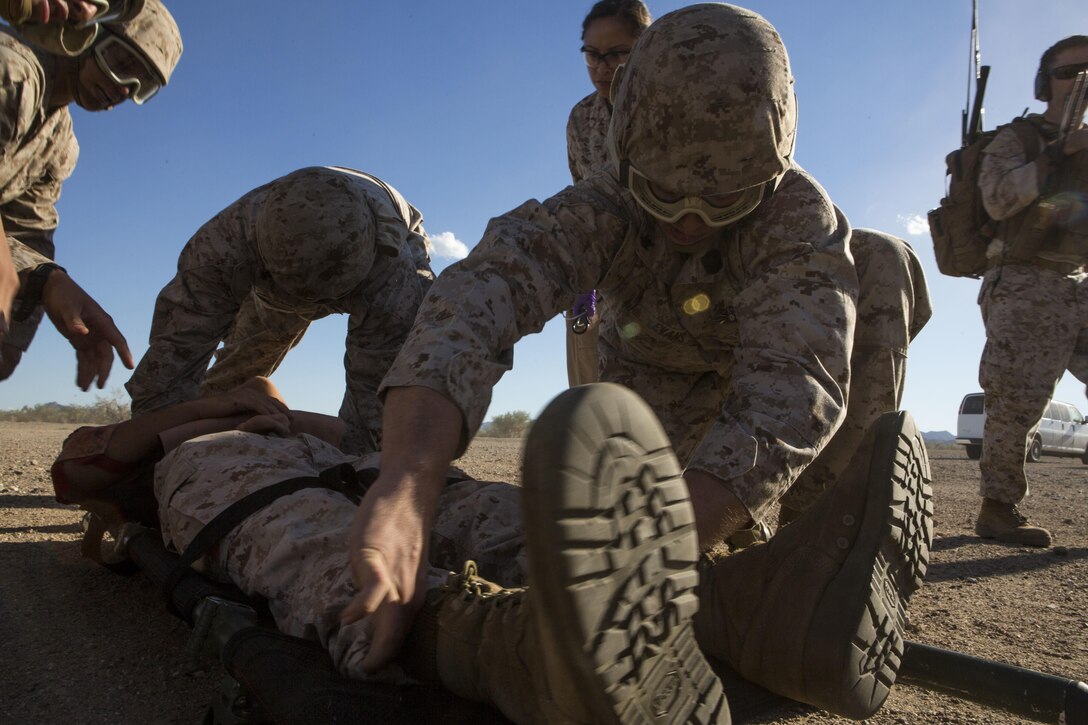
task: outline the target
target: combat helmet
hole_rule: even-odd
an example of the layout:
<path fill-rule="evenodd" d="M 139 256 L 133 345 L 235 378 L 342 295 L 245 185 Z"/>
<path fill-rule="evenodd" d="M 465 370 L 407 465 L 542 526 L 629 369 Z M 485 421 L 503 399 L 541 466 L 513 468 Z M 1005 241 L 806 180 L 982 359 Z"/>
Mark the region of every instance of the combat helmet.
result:
<path fill-rule="evenodd" d="M 364 187 L 352 176 L 335 169 L 323 167 L 306 167 L 270 183 L 256 218 L 255 246 L 261 265 L 274 284 L 274 289 L 257 289 L 258 296 L 266 305 L 281 310 L 308 314 L 339 307 L 365 279 L 376 259 L 375 225 Z"/>
<path fill-rule="evenodd" d="M 96 14 L 88 21 L 80 23 L 66 22 L 43 25 L 32 22 L 33 8 L 31 0 L 10 0 L 6 17 L 23 38 L 53 54 L 74 57 L 86 51 L 98 36 L 100 23 L 122 22 L 132 19 L 142 10 L 145 0 L 87 0 L 95 6 Z"/>
<path fill-rule="evenodd" d="M 645 31 L 613 81 L 614 107 L 609 134 L 609 148 L 620 179 L 645 209 L 658 218 L 671 222 L 688 212 L 698 213 L 708 224 L 719 226 L 734 222 L 751 212 L 772 192 L 791 162 L 797 118 L 793 79 L 786 50 L 777 31 L 763 17 L 747 9 L 717 2 L 689 6 L 663 16 Z M 654 189 L 670 192 L 666 198 Z"/>
<path fill-rule="evenodd" d="M 133 88 L 131 96 L 136 103 L 143 103 L 168 83 L 182 53 L 183 45 L 179 29 L 173 17 L 160 0 L 143 0 L 143 6 L 139 13 L 129 19 L 101 24 L 103 31 L 94 44 L 94 52 L 100 66 L 116 83 Z M 131 53 L 136 53 L 137 64 L 132 63 Z"/>

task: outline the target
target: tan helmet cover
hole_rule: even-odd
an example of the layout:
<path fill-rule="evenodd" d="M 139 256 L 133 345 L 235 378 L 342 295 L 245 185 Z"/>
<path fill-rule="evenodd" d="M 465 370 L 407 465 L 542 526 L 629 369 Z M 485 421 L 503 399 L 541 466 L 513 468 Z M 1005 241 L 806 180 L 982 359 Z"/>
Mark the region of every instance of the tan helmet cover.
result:
<path fill-rule="evenodd" d="M 102 24 L 106 29 L 126 40 L 141 51 L 159 75 L 163 84 L 167 84 L 182 54 L 183 46 L 180 31 L 173 17 L 160 0 L 143 0 L 143 7 L 134 17 L 127 21 Z"/>
<path fill-rule="evenodd" d="M 97 37 L 99 26 L 95 19 L 83 25 L 74 25 L 67 23 L 25 24 L 32 16 L 32 5 L 30 0 L 9 0 L 9 15 L 0 9 L 0 15 L 16 26 L 21 36 L 52 54 L 76 57 L 91 47 Z M 144 4 L 144 0 L 124 0 L 122 20 L 129 19 L 138 13 Z M 114 9 L 108 0 L 89 0 L 97 6 L 98 13 L 95 18 Z M 112 0 L 115 5 L 120 0 Z"/>
<path fill-rule="evenodd" d="M 366 279 L 376 259 L 374 219 L 363 187 L 347 174 L 321 167 L 307 167 L 272 182 L 256 218 L 256 248 L 265 270 L 278 288 L 295 299 L 280 301 L 285 304 L 338 300 L 348 295 Z"/>
<path fill-rule="evenodd" d="M 684 196 L 702 196 L 732 192 L 776 180 L 789 167 L 796 133 L 796 106 L 793 81 L 786 50 L 778 33 L 768 21 L 750 10 L 726 4 L 709 3 L 689 6 L 663 16 L 644 31 L 612 85 L 616 90 L 610 130 L 610 147 L 618 170 L 625 159 L 653 182 Z"/>

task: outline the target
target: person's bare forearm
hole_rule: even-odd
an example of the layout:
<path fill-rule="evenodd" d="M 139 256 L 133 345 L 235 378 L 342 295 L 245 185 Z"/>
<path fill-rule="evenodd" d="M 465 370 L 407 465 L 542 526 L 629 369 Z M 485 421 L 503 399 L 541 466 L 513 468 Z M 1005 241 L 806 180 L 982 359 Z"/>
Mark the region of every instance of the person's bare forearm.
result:
<path fill-rule="evenodd" d="M 290 415 L 292 433 L 303 433 L 312 435 L 333 445 L 339 447 L 345 428 L 345 422 L 338 417 L 307 411 L 292 411 Z"/>
<path fill-rule="evenodd" d="M 374 672 L 391 660 L 407 632 L 415 609 L 421 604 L 426 578 L 426 553 L 438 499 L 450 464 L 458 452 L 464 425 L 460 408 L 436 391 L 421 387 L 390 388 L 384 400 L 382 467 L 378 478 L 366 493 L 353 520 L 347 541 L 349 562 L 357 594 L 340 615 L 344 624 L 375 614 L 374 638 L 363 667 Z"/>
<path fill-rule="evenodd" d="M 450 464 L 457 454 L 463 427 L 461 412 L 452 401 L 432 389 L 416 386 L 390 389 L 385 397 L 383 423 L 383 453 L 382 474 L 408 474 L 437 475 L 443 480 Z"/>
<path fill-rule="evenodd" d="M 161 409 L 121 423 L 111 438 L 106 454 L 115 460 L 125 462 L 141 461 L 153 452 L 159 445 L 159 436 L 166 431 L 196 423 L 206 424 L 198 428 L 187 428 L 185 439 L 213 432 L 232 429 L 248 415 L 208 418 L 206 401 L 202 399 L 195 399 Z"/>

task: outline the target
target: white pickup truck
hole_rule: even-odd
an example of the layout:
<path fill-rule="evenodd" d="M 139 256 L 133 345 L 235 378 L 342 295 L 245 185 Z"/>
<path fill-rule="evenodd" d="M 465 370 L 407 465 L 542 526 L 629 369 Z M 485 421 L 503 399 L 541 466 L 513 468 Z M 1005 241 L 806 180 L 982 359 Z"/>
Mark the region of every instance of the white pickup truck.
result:
<path fill-rule="evenodd" d="M 1042 455 L 1073 456 L 1079 457 L 1088 465 L 1088 424 L 1077 408 L 1071 404 L 1058 401 L 1051 401 L 1027 450 L 1026 461 L 1038 462 Z M 960 405 L 957 426 L 956 443 L 964 445 L 969 458 L 977 460 L 981 457 L 983 432 L 985 416 L 984 394 L 980 392 L 966 395 Z"/>

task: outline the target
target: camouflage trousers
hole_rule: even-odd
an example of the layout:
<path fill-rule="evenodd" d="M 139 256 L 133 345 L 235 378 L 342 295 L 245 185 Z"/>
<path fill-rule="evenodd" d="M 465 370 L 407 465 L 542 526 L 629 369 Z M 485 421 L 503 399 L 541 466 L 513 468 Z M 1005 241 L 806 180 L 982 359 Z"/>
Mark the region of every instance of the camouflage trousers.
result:
<path fill-rule="evenodd" d="M 1071 275 L 1027 265 L 1009 265 L 990 270 L 984 277 L 978 298 L 986 331 L 987 340 L 980 362 L 979 381 L 985 393 L 986 420 L 984 425 L 980 491 L 982 496 L 1008 503 L 1019 503 L 1029 492 L 1024 463 L 1028 442 L 1038 427 L 1043 414 L 1058 382 L 1067 369 L 1083 382 L 1088 382 L 1088 274 Z"/>
<path fill-rule="evenodd" d="M 314 487 L 279 498 L 235 527 L 196 567 L 209 577 L 232 582 L 248 595 L 266 598 L 278 628 L 288 634 L 317 641 L 326 647 L 339 670 L 348 677 L 365 678 L 360 664 L 367 653 L 372 629 L 368 619 L 341 627 L 338 615 L 355 593 L 347 560 L 347 535 L 357 507 L 341 493 Z M 322 470 L 347 462 L 359 469 L 372 466 L 372 459 L 352 457 L 311 436 L 280 438 L 233 431 L 196 438 L 171 451 L 156 467 L 155 486 L 165 545 L 181 552 L 203 527 L 230 504 L 255 491 L 293 477 L 318 475 Z M 428 587 L 438 586 L 469 557 L 477 561 L 482 576 L 511 587 L 527 581 L 527 559 L 521 535 L 520 490 L 511 484 L 461 480 L 448 484 L 439 502 L 439 515 L 433 532 Z M 394 683 L 407 680 L 397 668 L 391 668 L 376 678 Z"/>
<path fill-rule="evenodd" d="M 909 344 L 931 317 L 932 309 L 921 263 L 909 245 L 895 237 L 868 229 L 854 229 L 851 241 L 859 282 L 856 329 L 850 365 L 851 375 L 846 416 L 835 435 L 780 500 L 783 507 L 797 512 L 805 510 L 844 472 L 866 433 L 882 414 L 899 409 L 903 394 Z"/>
<path fill-rule="evenodd" d="M 902 397 L 906 363 L 906 356 L 885 347 L 854 347 L 851 358 L 851 383 L 846 417 L 835 435 L 780 499 L 780 505 L 796 512 L 804 511 L 826 490 L 831 487 L 848 466 L 868 430 L 884 412 L 897 410 Z"/>

